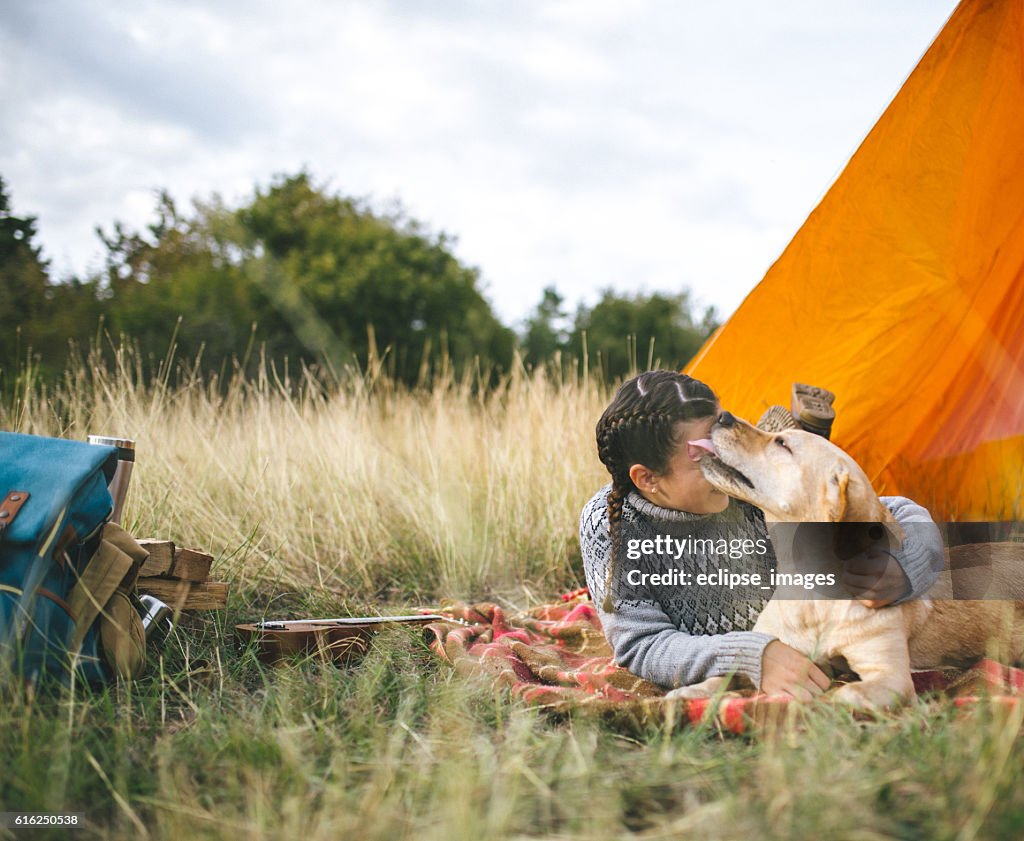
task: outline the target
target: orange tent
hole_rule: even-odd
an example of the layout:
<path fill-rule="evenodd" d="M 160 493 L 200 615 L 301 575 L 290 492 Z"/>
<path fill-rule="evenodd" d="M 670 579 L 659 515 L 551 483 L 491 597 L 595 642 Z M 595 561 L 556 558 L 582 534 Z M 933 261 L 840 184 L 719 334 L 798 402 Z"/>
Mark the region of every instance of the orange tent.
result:
<path fill-rule="evenodd" d="M 824 386 L 836 392 L 837 418 L 832 437 L 864 466 L 880 493 L 907 495 L 929 508 L 937 520 L 1024 519 L 1024 5 L 1018 0 L 964 0 L 836 181 L 774 265 L 728 321 L 708 341 L 686 370 L 711 385 L 731 411 L 754 422 L 768 404 L 788 401 L 792 380 Z"/>

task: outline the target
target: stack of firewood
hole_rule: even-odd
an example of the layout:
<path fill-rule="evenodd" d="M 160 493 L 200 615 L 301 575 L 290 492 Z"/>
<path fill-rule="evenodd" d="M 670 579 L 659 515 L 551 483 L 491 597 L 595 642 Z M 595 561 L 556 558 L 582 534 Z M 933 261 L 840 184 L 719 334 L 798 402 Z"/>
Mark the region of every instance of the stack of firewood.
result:
<path fill-rule="evenodd" d="M 171 541 L 152 539 L 143 539 L 138 541 L 150 554 L 141 567 L 138 582 L 139 594 L 149 594 L 168 604 L 173 610 L 214 610 L 226 607 L 228 583 L 208 580 L 213 557 L 194 549 L 178 547 Z"/>

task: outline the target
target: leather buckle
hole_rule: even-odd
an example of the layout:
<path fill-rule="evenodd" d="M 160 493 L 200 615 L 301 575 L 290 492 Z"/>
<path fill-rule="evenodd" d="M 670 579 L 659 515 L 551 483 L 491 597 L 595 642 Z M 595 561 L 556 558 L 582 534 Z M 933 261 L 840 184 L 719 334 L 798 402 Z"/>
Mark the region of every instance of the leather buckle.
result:
<path fill-rule="evenodd" d="M 14 521 L 19 511 L 30 495 L 27 491 L 10 491 L 0 503 L 0 535 Z"/>

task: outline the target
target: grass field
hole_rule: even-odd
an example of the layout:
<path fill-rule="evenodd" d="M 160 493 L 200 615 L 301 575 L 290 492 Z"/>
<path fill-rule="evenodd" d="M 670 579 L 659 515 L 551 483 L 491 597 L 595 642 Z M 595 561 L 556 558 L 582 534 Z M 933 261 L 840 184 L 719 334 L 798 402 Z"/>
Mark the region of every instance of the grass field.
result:
<path fill-rule="evenodd" d="M 166 537 L 216 554 L 215 575 L 233 583 L 227 612 L 184 622 L 142 681 L 97 692 L 25 694 L 6 690 L 0 702 L 0 811 L 84 812 L 84 828 L 50 834 L 67 838 L 424 839 L 545 838 L 1010 839 L 1024 837 L 1024 765 L 1020 712 L 991 710 L 957 715 L 942 701 L 922 701 L 892 717 L 865 723 L 827 705 L 810 711 L 804 722 L 761 737 L 723 737 L 711 728 L 623 735 L 585 717 L 553 717 L 511 701 L 487 685 L 459 680 L 406 628 L 383 633 L 361 665 L 346 670 L 311 662 L 269 670 L 241 647 L 232 633 L 234 623 L 268 615 L 330 614 L 430 606 L 444 596 L 497 600 L 514 608 L 545 601 L 583 582 L 575 534 L 578 510 L 605 478 L 594 451 L 592 427 L 610 395 L 588 378 L 515 372 L 484 397 L 469 383 L 442 375 L 428 391 L 402 392 L 370 370 L 323 388 L 307 377 L 272 376 L 211 386 L 194 378 L 142 387 L 129 355 L 111 369 L 80 365 L 60 388 L 44 390 L 29 382 L 0 407 L 0 428 L 84 438 L 89 432 L 135 437 L 138 461 L 125 521 L 138 536 Z M 41 837 L 12 829 L 6 837 Z"/>

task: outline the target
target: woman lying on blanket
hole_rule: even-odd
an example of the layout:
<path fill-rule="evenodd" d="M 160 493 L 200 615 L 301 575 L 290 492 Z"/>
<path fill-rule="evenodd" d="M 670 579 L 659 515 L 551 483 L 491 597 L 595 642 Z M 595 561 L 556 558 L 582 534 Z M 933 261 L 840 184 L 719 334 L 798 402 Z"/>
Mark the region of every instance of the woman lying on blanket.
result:
<path fill-rule="evenodd" d="M 740 576 L 758 573 L 767 582 L 775 560 L 762 511 L 715 489 L 704 477 L 699 465 L 702 448 L 687 443 L 707 438 L 721 408 L 710 387 L 684 374 L 661 370 L 644 373 L 624 383 L 596 425 L 598 455 L 613 478 L 582 509 L 580 539 L 587 584 L 617 662 L 639 676 L 668 688 L 693 684 L 710 677 L 734 673 L 745 676 L 761 691 L 809 699 L 829 687 L 829 678 L 804 655 L 770 635 L 750 631 L 772 592 L 757 586 L 697 586 L 696 575 L 727 568 Z M 932 566 L 943 546 L 924 541 L 925 530 L 911 529 L 898 553 L 865 555 L 847 563 L 842 583 L 870 607 L 879 607 L 921 595 L 933 582 Z M 883 501 L 901 524 L 932 521 L 926 509 L 902 497 L 883 497 Z M 639 572 L 681 571 L 692 576 L 686 583 L 650 584 Z"/>

